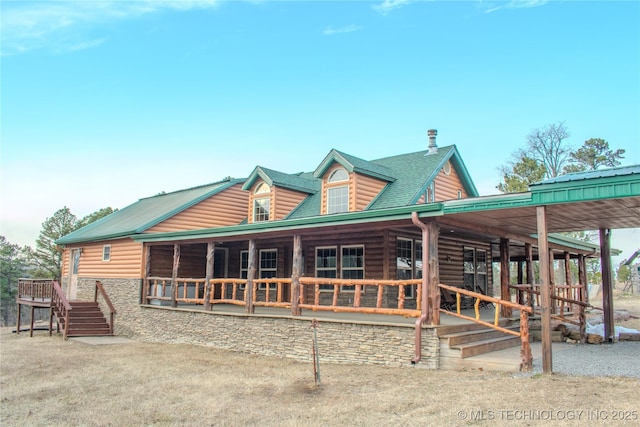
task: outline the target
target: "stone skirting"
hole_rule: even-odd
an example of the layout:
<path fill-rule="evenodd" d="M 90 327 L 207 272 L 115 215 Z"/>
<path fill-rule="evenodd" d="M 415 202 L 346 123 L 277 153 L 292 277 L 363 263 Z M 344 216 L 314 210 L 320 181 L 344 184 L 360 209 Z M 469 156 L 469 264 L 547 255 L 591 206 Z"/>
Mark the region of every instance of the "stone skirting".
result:
<path fill-rule="evenodd" d="M 149 342 L 182 343 L 201 345 L 252 354 L 290 358 L 309 362 L 312 358 L 313 329 L 309 318 L 301 317 L 257 314 L 253 315 L 204 311 L 200 308 L 174 308 L 163 306 L 140 305 L 141 279 L 100 279 L 117 311 L 115 322 L 115 334 Z M 410 365 L 414 354 L 415 328 L 410 325 L 375 324 L 368 322 L 333 320 L 320 320 L 317 330 L 318 350 L 321 360 L 326 362 L 389 365 L 397 366 Z M 422 328 L 422 359 L 419 365 L 425 368 L 438 369 L 439 341 L 434 328 Z M 96 279 L 79 279 L 77 295 L 79 299 L 92 299 Z"/>

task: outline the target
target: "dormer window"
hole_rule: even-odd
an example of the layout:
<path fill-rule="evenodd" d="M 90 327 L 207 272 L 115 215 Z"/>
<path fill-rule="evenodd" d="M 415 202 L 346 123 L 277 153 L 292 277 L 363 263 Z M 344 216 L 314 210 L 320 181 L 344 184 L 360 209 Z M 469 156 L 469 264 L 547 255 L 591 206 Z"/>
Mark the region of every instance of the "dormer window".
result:
<path fill-rule="evenodd" d="M 262 183 L 257 186 L 254 192 L 253 211 L 253 222 L 262 222 L 269 221 L 270 217 L 270 197 L 271 189 L 266 183 Z"/>
<path fill-rule="evenodd" d="M 331 173 L 327 181 L 327 191 L 326 195 L 327 205 L 327 213 L 329 214 L 347 212 L 349 211 L 349 174 L 344 168 L 338 168 Z"/>

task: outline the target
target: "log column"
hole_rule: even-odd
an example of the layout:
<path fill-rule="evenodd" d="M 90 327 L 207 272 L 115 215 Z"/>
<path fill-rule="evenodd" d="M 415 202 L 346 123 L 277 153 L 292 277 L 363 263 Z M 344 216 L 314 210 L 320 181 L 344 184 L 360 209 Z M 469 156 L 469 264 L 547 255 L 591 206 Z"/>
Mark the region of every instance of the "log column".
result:
<path fill-rule="evenodd" d="M 525 250 L 526 278 L 526 282 L 530 287 L 531 290 L 533 290 L 534 279 L 533 258 L 533 251 L 531 243 L 525 243 Z M 533 308 L 535 299 L 533 293 L 528 293 L 528 303 L 531 308 Z"/>
<path fill-rule="evenodd" d="M 610 250 L 610 245 L 611 229 L 600 229 L 601 266 L 602 284 L 603 308 L 604 312 L 603 316 L 604 324 L 605 341 L 613 343 L 615 338 L 614 325 L 613 291 L 613 287 Z"/>
<path fill-rule="evenodd" d="M 501 298 L 502 300 L 511 302 L 511 298 L 509 286 L 510 282 L 510 264 L 509 239 L 500 238 L 500 256 L 501 270 L 500 274 L 501 286 Z M 502 304 L 501 309 L 501 316 L 504 318 L 510 318 L 512 314 L 512 309 Z"/>
<path fill-rule="evenodd" d="M 579 282 L 582 286 L 582 296 L 581 301 L 589 304 L 589 292 L 587 280 L 586 265 L 586 258 L 584 255 L 580 254 L 578 258 L 578 268 Z"/>
<path fill-rule="evenodd" d="M 294 238 L 293 259 L 292 276 L 291 305 L 291 311 L 293 316 L 301 316 L 301 310 L 299 306 L 301 289 L 300 280 L 303 271 L 302 258 L 302 243 L 300 235 L 295 235 Z"/>
<path fill-rule="evenodd" d="M 215 244 L 212 242 L 207 243 L 206 262 L 205 282 L 204 293 L 204 306 L 205 310 L 211 310 L 211 304 L 210 300 L 212 288 L 211 281 L 214 275 Z M 224 293 L 224 289 L 222 289 L 222 293 Z M 224 298 L 224 295 L 221 296 Z"/>
<path fill-rule="evenodd" d="M 252 238 L 250 241 L 249 239 L 248 256 L 248 260 L 247 283 L 245 289 L 246 309 L 247 314 L 254 314 L 253 293 L 253 282 L 255 277 L 256 271 L 256 253 L 255 242 Z"/>
<path fill-rule="evenodd" d="M 540 276 L 541 282 L 540 290 L 541 298 L 540 304 L 541 312 L 541 328 L 542 350 L 543 373 L 547 374 L 552 373 L 552 358 L 551 335 L 551 313 L 550 309 L 551 301 L 550 294 L 551 290 L 550 277 L 550 267 L 547 234 L 546 206 L 540 206 L 536 208 L 537 214 L 538 245 L 539 251 Z"/>
<path fill-rule="evenodd" d="M 172 275 L 171 304 L 172 307 L 177 307 L 177 280 L 179 268 L 180 260 L 180 244 L 174 244 L 173 265 Z"/>

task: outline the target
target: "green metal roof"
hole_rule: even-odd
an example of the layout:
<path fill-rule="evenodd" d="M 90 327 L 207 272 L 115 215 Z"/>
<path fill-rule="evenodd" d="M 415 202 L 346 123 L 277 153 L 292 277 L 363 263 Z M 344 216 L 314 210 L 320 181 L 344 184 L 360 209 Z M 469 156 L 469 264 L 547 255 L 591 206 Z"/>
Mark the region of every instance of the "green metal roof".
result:
<path fill-rule="evenodd" d="M 293 190 L 310 194 L 317 193 L 320 189 L 320 183 L 316 180 L 307 179 L 299 174 L 289 174 L 258 166 L 257 166 L 244 183 L 242 189 L 248 191 L 258 178 L 262 178 L 269 186 L 277 186 Z"/>
<path fill-rule="evenodd" d="M 143 232 L 153 226 L 200 202 L 220 192 L 225 189 L 242 182 L 242 179 L 234 179 L 210 184 L 155 196 L 142 199 L 101 219 L 58 239 L 55 244 L 64 245 L 75 243 L 106 240 L 134 235 Z"/>
<path fill-rule="evenodd" d="M 576 202 L 603 199 L 621 198 L 640 195 L 640 165 L 632 165 L 607 169 L 568 174 L 530 185 L 530 190 L 532 194 L 532 201 L 537 204 L 546 204 Z"/>

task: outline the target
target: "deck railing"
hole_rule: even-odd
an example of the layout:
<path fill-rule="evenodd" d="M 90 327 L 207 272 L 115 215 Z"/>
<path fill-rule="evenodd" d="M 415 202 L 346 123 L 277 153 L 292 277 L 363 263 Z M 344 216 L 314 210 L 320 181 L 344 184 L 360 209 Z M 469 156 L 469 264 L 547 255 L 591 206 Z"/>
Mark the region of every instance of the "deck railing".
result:
<path fill-rule="evenodd" d="M 114 319 L 116 311 L 102 284 L 100 281 L 96 281 L 95 288 L 94 298 L 94 302 L 98 302 L 98 296 L 100 295 L 103 299 L 107 305 L 109 309 L 110 318 L 109 322 L 110 332 L 113 336 L 114 332 Z"/>
<path fill-rule="evenodd" d="M 18 280 L 18 289 L 17 298 L 23 300 L 42 302 L 46 302 L 51 301 L 53 290 L 53 280 L 49 279 L 26 279 L 22 278 Z"/>
<path fill-rule="evenodd" d="M 69 319 L 72 308 L 69 302 L 63 292 L 58 282 L 54 281 L 52 284 L 53 288 L 51 303 L 56 313 L 57 319 L 64 319 L 63 339 L 67 339 L 68 332 L 69 326 Z"/>
<path fill-rule="evenodd" d="M 529 339 L 528 315 L 533 312 L 532 308 L 528 306 L 499 299 L 465 289 L 442 284 L 438 284 L 439 288 L 452 293 L 456 294 L 456 310 L 455 312 L 440 308 L 440 312 L 477 323 L 504 333 L 520 337 L 521 343 L 521 364 L 520 369 L 524 371 L 528 371 L 532 370 L 532 356 Z M 501 309 L 502 306 L 508 307 L 514 310 L 520 310 L 520 325 L 519 332 L 500 326 L 499 322 Z M 463 296 L 476 300 L 473 305 L 475 314 L 475 318 L 461 313 L 461 304 Z M 486 306 L 490 304 L 494 304 L 494 323 L 484 321 L 480 319 L 480 305 Z"/>

